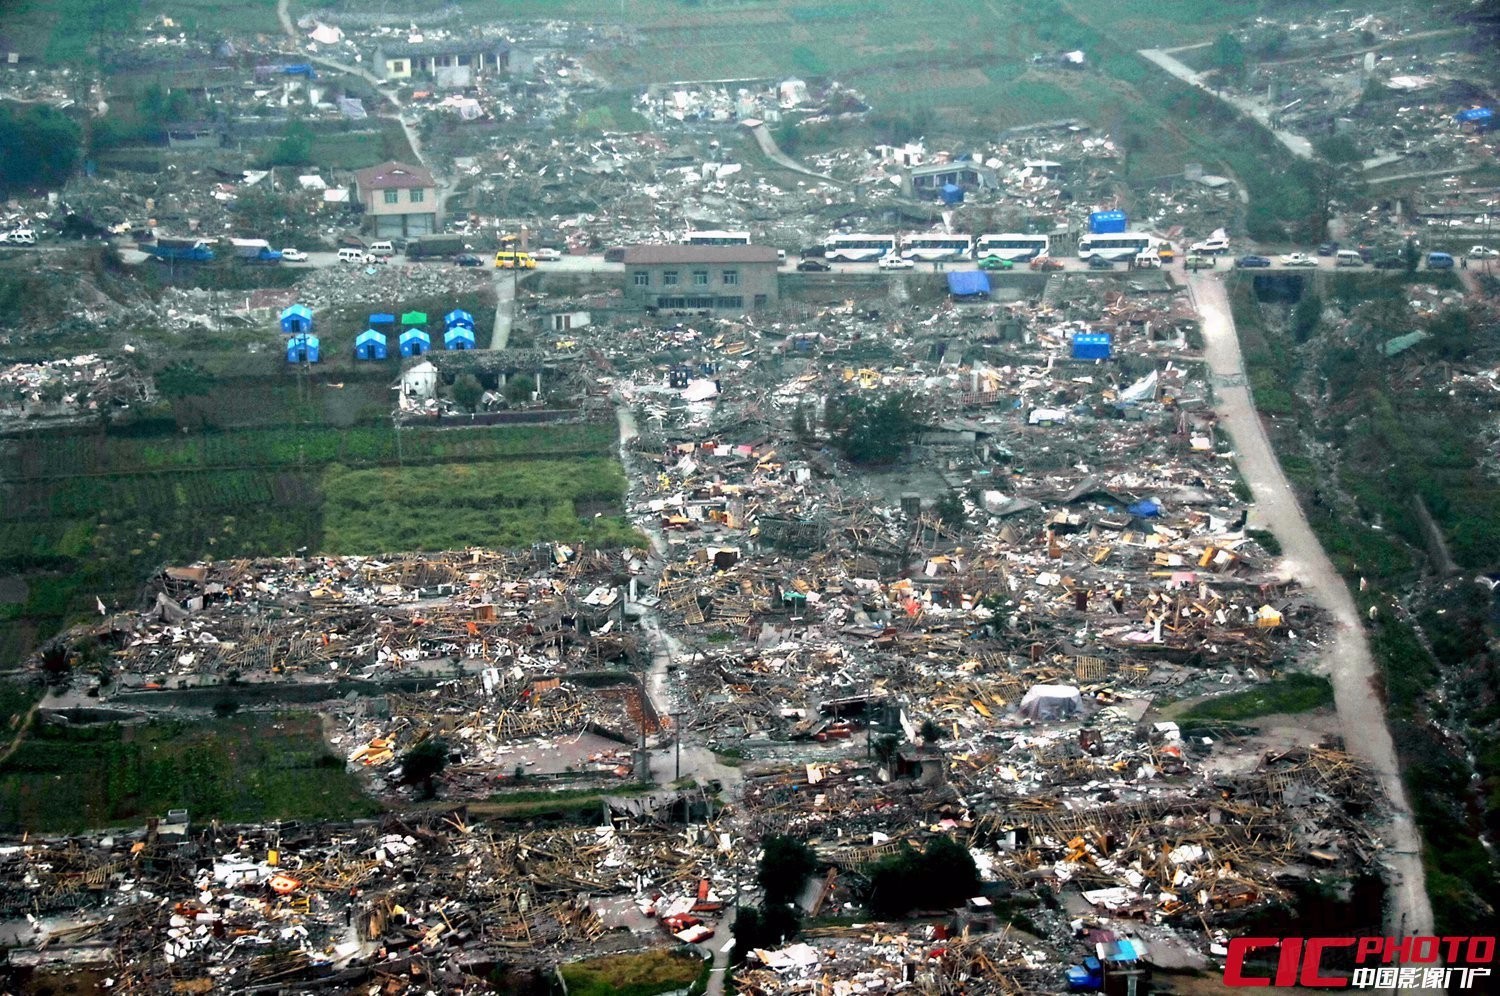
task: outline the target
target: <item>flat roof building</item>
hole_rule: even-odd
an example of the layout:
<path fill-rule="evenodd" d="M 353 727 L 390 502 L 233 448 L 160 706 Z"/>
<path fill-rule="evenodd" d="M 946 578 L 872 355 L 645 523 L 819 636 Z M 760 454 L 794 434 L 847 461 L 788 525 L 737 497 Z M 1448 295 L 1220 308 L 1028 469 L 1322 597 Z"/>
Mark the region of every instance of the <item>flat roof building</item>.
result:
<path fill-rule="evenodd" d="M 740 313 L 767 308 L 779 301 L 777 249 L 765 246 L 640 245 L 626 248 L 624 256 L 626 295 L 650 307 L 664 310 L 713 311 Z"/>

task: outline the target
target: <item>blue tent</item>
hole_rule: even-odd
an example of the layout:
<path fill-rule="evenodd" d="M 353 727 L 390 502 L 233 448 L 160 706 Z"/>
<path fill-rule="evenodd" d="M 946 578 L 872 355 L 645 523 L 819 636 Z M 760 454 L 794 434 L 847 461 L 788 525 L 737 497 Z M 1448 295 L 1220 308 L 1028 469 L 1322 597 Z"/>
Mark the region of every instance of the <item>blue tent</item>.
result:
<path fill-rule="evenodd" d="M 320 361 L 320 348 L 319 339 L 309 333 L 300 333 L 287 340 L 286 357 L 288 363 L 316 363 Z"/>
<path fill-rule="evenodd" d="M 955 271 L 947 273 L 949 293 L 955 297 L 984 297 L 989 295 L 991 289 L 988 274 L 982 271 L 973 270 L 969 271 Z"/>
<path fill-rule="evenodd" d="M 386 335 L 369 328 L 355 339 L 356 358 L 360 360 L 386 360 L 388 353 Z"/>
<path fill-rule="evenodd" d="M 370 315 L 368 321 L 369 326 L 372 327 L 383 325 L 395 325 L 396 318 L 394 314 L 384 313 L 376 313 Z"/>
<path fill-rule="evenodd" d="M 303 304 L 294 304 L 280 313 L 280 325 L 283 333 L 292 335 L 312 332 L 313 318 L 312 311 Z"/>
<path fill-rule="evenodd" d="M 1094 234 L 1124 233 L 1127 227 L 1127 217 L 1124 212 L 1117 210 L 1094 212 L 1089 215 L 1089 233 Z"/>
<path fill-rule="evenodd" d="M 1143 518 L 1154 518 L 1159 516 L 1162 508 L 1154 501 L 1148 499 L 1127 506 L 1127 510 L 1131 515 Z"/>
<path fill-rule="evenodd" d="M 1072 336 L 1072 359 L 1086 360 L 1110 359 L 1112 355 L 1112 337 L 1111 333 L 1086 332 L 1078 332 Z"/>
<path fill-rule="evenodd" d="M 431 338 L 423 329 L 415 328 L 402 333 L 399 342 L 399 352 L 402 357 L 419 356 L 431 350 Z"/>
<path fill-rule="evenodd" d="M 1492 108 L 1483 107 L 1468 109 L 1455 114 L 1455 120 L 1464 123 L 1473 123 L 1492 122 L 1495 113 Z"/>
<path fill-rule="evenodd" d="M 472 330 L 474 327 L 474 319 L 471 313 L 460 309 L 455 309 L 444 316 L 445 327 L 451 329 L 458 325 Z"/>
<path fill-rule="evenodd" d="M 955 184 L 950 183 L 942 186 L 940 190 L 940 198 L 942 202 L 947 205 L 955 205 L 964 203 L 964 193 L 961 187 Z"/>
<path fill-rule="evenodd" d="M 457 326 L 447 330 L 444 336 L 445 348 L 451 350 L 475 349 L 475 338 L 472 330 L 461 326 Z"/>

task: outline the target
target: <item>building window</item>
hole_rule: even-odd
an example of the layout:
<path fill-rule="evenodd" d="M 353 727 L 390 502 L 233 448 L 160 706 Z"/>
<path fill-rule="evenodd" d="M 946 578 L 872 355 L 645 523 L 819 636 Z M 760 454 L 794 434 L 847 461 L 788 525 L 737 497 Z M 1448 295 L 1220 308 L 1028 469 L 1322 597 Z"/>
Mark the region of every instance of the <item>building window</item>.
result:
<path fill-rule="evenodd" d="M 401 74 L 407 72 L 407 63 L 403 60 L 396 60 L 391 63 L 393 73 Z"/>
<path fill-rule="evenodd" d="M 383 193 L 383 200 L 385 204 L 394 204 L 398 203 L 399 194 L 399 190 L 385 190 Z"/>
<path fill-rule="evenodd" d="M 717 308 L 722 309 L 743 309 L 743 298 L 740 296 L 722 296 L 717 299 Z"/>
<path fill-rule="evenodd" d="M 753 308 L 757 309 L 764 309 L 768 304 L 768 295 L 764 294 L 755 294 L 753 301 Z"/>
<path fill-rule="evenodd" d="M 679 275 L 677 271 L 663 271 L 663 284 L 667 286 L 673 286 L 678 284 L 679 280 Z"/>
<path fill-rule="evenodd" d="M 707 286 L 708 282 L 708 271 L 693 271 L 693 284 L 696 286 Z"/>
<path fill-rule="evenodd" d="M 645 271 L 641 271 L 633 274 L 634 287 L 645 287 L 649 286 L 649 273 Z"/>
<path fill-rule="evenodd" d="M 410 203 L 422 203 L 425 198 L 425 191 L 422 189 L 410 189 Z"/>
<path fill-rule="evenodd" d="M 710 296 L 700 296 L 686 298 L 686 306 L 691 309 L 700 310 L 712 309 L 715 304 L 715 299 Z"/>
<path fill-rule="evenodd" d="M 722 274 L 723 285 L 738 285 L 738 270 L 724 270 Z"/>

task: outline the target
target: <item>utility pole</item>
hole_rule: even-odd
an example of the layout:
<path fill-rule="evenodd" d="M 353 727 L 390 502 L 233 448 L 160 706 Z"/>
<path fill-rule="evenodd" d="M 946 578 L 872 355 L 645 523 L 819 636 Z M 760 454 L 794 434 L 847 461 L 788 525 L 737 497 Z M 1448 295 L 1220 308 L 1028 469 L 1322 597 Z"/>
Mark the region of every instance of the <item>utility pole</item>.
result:
<path fill-rule="evenodd" d="M 675 751 L 675 770 L 674 781 L 681 779 L 681 749 L 683 730 L 681 720 L 688 714 L 684 712 L 674 712 L 670 714 L 673 719 Z"/>

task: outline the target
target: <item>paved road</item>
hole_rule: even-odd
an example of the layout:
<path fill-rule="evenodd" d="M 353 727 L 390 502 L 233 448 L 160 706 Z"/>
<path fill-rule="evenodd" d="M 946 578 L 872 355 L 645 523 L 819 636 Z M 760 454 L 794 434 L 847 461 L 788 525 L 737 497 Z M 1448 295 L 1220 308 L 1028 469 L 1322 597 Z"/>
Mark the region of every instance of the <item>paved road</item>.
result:
<path fill-rule="evenodd" d="M 1206 357 L 1214 379 L 1217 411 L 1233 438 L 1238 464 L 1252 490 L 1255 502 L 1250 511 L 1250 524 L 1273 531 L 1285 552 L 1285 574 L 1295 578 L 1332 616 L 1336 627 L 1322 663 L 1334 688 L 1335 702 L 1350 751 L 1373 767 L 1396 813 L 1385 835 L 1389 845 L 1385 860 L 1395 873 L 1392 900 L 1386 914 L 1387 933 L 1433 934 L 1433 915 L 1425 889 L 1419 834 L 1411 815 L 1382 704 L 1374 689 L 1377 670 L 1355 602 L 1344 580 L 1337 574 L 1304 516 L 1274 454 L 1248 388 L 1236 332 L 1223 282 L 1216 275 L 1200 273 L 1188 276 L 1188 288 L 1204 323 Z"/>
<path fill-rule="evenodd" d="M 1142 49 L 1138 54 L 1157 65 L 1172 75 L 1219 98 L 1266 127 L 1288 151 L 1299 158 L 1313 159 L 1313 151 L 1310 141 L 1294 132 L 1275 129 L 1271 123 L 1271 109 L 1257 101 L 1238 95 L 1216 91 L 1203 82 L 1202 75 L 1172 56 L 1170 52 L 1183 50 Z"/>
<path fill-rule="evenodd" d="M 761 123 L 748 128 L 765 156 L 784 168 L 800 174 L 835 183 L 842 183 L 830 176 L 812 170 L 793 159 L 782 151 L 765 125 Z"/>
<path fill-rule="evenodd" d="M 495 350 L 503 350 L 507 348 L 514 318 L 515 294 L 518 271 L 512 270 L 495 270 L 494 282 L 496 294 L 496 309 L 490 349 Z"/>

